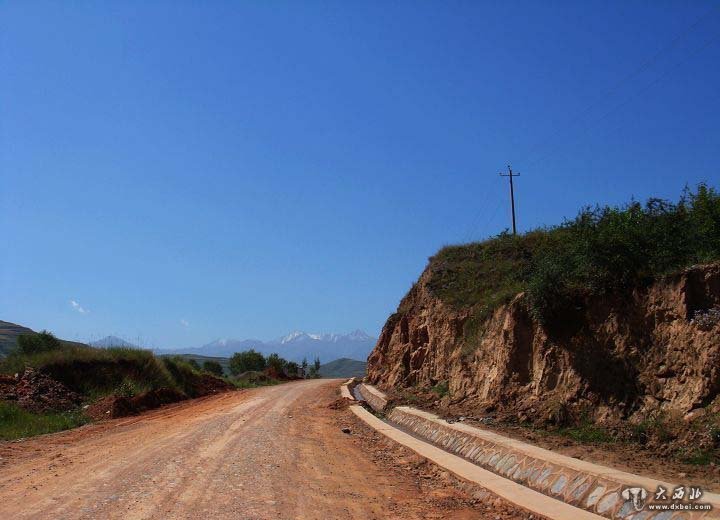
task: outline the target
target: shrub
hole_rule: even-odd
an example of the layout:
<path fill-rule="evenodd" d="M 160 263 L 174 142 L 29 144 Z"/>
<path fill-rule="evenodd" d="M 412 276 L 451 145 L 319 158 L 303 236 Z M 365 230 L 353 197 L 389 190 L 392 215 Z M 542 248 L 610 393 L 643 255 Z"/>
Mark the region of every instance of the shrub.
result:
<path fill-rule="evenodd" d="M 321 364 L 319 357 L 315 357 L 313 364 L 310 368 L 307 374 L 307 377 L 315 379 L 316 378 L 321 378 L 322 376 L 320 372 Z"/>
<path fill-rule="evenodd" d="M 287 361 L 276 353 L 271 353 L 267 358 L 267 368 L 271 371 L 278 375 L 284 372 L 287 365 Z"/>
<path fill-rule="evenodd" d="M 163 363 L 170 374 L 175 387 L 190 397 L 198 397 L 197 384 L 201 374 L 188 361 L 179 356 L 163 357 Z"/>
<path fill-rule="evenodd" d="M 24 334 L 17 337 L 17 350 L 20 355 L 31 355 L 43 352 L 58 350 L 62 347 L 61 342 L 51 333 L 45 330 L 44 330 L 39 333 L 33 334 Z"/>
<path fill-rule="evenodd" d="M 442 398 L 449 395 L 449 385 L 448 381 L 444 381 L 437 384 L 431 388 L 431 391 L 438 395 L 438 397 Z"/>
<path fill-rule="evenodd" d="M 285 368 L 288 376 L 293 377 L 297 377 L 298 373 L 299 367 L 298 363 L 294 362 L 287 362 L 287 364 Z"/>
<path fill-rule="evenodd" d="M 249 371 L 261 371 L 265 369 L 266 365 L 266 361 L 263 355 L 251 348 L 250 350 L 236 353 L 230 358 L 229 365 L 230 370 L 233 375 L 237 375 Z"/>
<path fill-rule="evenodd" d="M 496 308 L 523 291 L 527 292 L 529 309 L 535 318 L 546 324 L 552 323 L 579 305 L 589 296 L 600 295 L 648 283 L 657 277 L 694 264 L 720 259 L 720 193 L 709 187 L 700 184 L 694 193 L 686 190 L 677 203 L 652 198 L 644 204 L 633 202 L 621 207 L 599 207 L 583 209 L 576 218 L 555 227 L 538 229 L 516 237 L 505 233 L 483 242 L 443 248 L 430 261 L 428 287 L 438 298 L 455 307 L 472 307 L 475 322 L 486 320 Z M 467 334 L 480 329 L 476 323 Z"/>
<path fill-rule="evenodd" d="M 224 372 L 222 367 L 219 362 L 210 360 L 208 360 L 203 363 L 203 370 L 215 375 L 222 377 Z"/>
<path fill-rule="evenodd" d="M 112 393 L 126 380 L 132 381 L 139 388 L 147 389 L 170 388 L 177 388 L 173 378 L 163 363 L 152 352 L 137 349 L 116 347 L 104 349 L 77 346 L 71 347 L 66 346 L 56 350 L 42 352 L 30 355 L 12 354 L 0 364 L 0 372 L 12 374 L 22 372 L 27 367 L 32 367 L 40 370 L 77 393 L 90 397 L 96 397 Z"/>

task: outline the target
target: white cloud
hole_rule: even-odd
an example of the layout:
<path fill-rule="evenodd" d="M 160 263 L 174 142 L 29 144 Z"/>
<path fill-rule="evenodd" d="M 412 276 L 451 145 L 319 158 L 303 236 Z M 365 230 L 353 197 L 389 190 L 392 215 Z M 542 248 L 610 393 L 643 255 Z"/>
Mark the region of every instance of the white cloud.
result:
<path fill-rule="evenodd" d="M 85 314 L 89 312 L 90 311 L 86 309 L 81 306 L 78 302 L 74 300 L 70 300 L 70 303 L 73 308 L 74 309 L 81 314 Z"/>
<path fill-rule="evenodd" d="M 181 318 L 180 323 L 183 327 L 189 327 L 189 322 L 186 320 Z"/>

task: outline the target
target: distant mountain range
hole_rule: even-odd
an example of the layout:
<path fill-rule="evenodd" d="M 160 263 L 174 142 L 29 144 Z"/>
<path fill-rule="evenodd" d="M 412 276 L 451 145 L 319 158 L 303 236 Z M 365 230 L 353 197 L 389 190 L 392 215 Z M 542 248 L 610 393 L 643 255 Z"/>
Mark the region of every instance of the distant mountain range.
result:
<path fill-rule="evenodd" d="M 248 339 L 243 340 L 226 338 L 216 340 L 200 347 L 181 349 L 158 350 L 158 354 L 191 354 L 220 357 L 228 357 L 237 352 L 253 349 L 266 355 L 276 353 L 289 360 L 298 362 L 305 358 L 311 363 L 315 357 L 319 357 L 321 361 L 325 362 L 342 358 L 365 360 L 378 340 L 359 330 L 346 334 L 313 334 L 296 331 L 275 340 L 267 341 Z"/>
<path fill-rule="evenodd" d="M 314 334 L 297 331 L 271 341 L 228 339 L 218 339 L 200 347 L 180 349 L 155 349 L 156 354 L 190 354 L 198 356 L 229 357 L 236 352 L 253 349 L 265 355 L 276 353 L 289 360 L 299 362 L 305 357 L 311 364 L 316 356 L 324 363 L 345 358 L 356 360 L 366 360 L 377 339 L 360 330 L 356 330 L 347 334 Z M 15 347 L 18 335 L 35 333 L 31 329 L 8 322 L 0 321 L 0 355 L 6 354 Z M 119 337 L 111 335 L 98 340 L 90 342 L 89 345 L 100 348 L 115 347 L 142 348 Z M 80 343 L 64 341 L 64 343 L 72 345 L 81 345 Z"/>

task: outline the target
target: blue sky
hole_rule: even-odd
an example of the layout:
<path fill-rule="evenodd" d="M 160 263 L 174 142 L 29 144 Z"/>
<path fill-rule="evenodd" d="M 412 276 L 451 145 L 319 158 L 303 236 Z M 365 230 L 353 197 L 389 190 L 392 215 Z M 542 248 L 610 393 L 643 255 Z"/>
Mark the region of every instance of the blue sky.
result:
<path fill-rule="evenodd" d="M 720 184 L 720 12 L 711 1 L 535 2 L 15 2 L 0 5 L 0 231 L 4 240 L 0 271 L 0 319 L 52 330 L 63 338 L 84 340 L 114 333 L 157 347 L 196 346 L 222 336 L 272 338 L 293 329 L 342 332 L 360 327 L 375 335 L 435 251 L 443 245 L 488 237 L 509 226 L 507 181 L 496 174 L 510 162 L 521 174 L 516 189 L 520 230 L 560 222 L 588 203 L 617 203 L 650 196 L 676 198 L 686 183 Z"/>

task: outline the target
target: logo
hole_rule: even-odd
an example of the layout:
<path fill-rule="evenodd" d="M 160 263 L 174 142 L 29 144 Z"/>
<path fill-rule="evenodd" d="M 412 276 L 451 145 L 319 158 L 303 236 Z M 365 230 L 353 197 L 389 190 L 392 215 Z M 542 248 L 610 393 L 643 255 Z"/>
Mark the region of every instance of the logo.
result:
<path fill-rule="evenodd" d="M 659 485 L 649 503 L 647 501 L 649 497 L 649 492 L 645 489 L 641 487 L 635 487 L 625 488 L 621 493 L 622 498 L 624 499 L 626 504 L 630 503 L 635 510 L 639 512 L 646 508 L 652 511 L 708 511 L 712 510 L 712 504 L 706 503 L 699 503 L 698 501 L 704 494 L 702 489 L 698 486 L 679 486 L 669 489 Z"/>
<path fill-rule="evenodd" d="M 636 511 L 640 511 L 644 508 L 648 493 L 644 488 L 638 487 L 631 488 L 627 488 L 623 490 L 621 495 L 624 500 L 628 501 L 632 501 L 633 506 Z"/>

